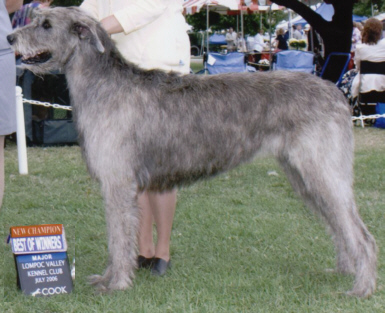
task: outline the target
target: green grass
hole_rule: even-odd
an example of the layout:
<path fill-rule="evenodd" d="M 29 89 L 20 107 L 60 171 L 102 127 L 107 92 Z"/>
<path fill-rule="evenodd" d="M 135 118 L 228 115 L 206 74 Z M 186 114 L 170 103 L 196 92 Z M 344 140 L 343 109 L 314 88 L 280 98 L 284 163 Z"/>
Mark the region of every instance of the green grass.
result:
<path fill-rule="evenodd" d="M 335 254 L 332 242 L 319 219 L 309 212 L 293 192 L 282 172 L 274 161 L 265 157 L 209 181 L 201 182 L 178 191 L 178 204 L 172 235 L 172 252 L 173 268 L 165 278 L 156 278 L 144 270 L 138 271 L 133 289 L 98 296 L 86 282 L 87 276 L 102 272 L 106 265 L 107 253 L 103 205 L 98 186 L 88 175 L 77 146 L 70 147 L 28 148 L 29 175 L 23 176 L 18 175 L 16 146 L 9 142 L 6 150 L 6 191 L 1 216 L 3 226 L 0 233 L 3 256 L 0 262 L 0 283 L 4 291 L 4 299 L 0 299 L 0 312 L 12 313 L 97 312 L 198 312 L 350 312 L 385 312 L 384 269 L 385 221 L 385 130 L 356 127 L 355 189 L 357 202 L 363 219 L 375 237 L 380 248 L 378 290 L 370 300 L 361 300 L 344 296 L 344 292 L 352 286 L 354 278 L 325 272 L 324 269 L 333 267 Z M 70 260 L 76 254 L 77 273 L 74 292 L 70 295 L 47 298 L 35 298 L 22 295 L 16 288 L 16 272 L 10 247 L 4 244 L 10 226 L 62 222 L 66 228 Z M 273 170 L 279 175 L 269 175 Z"/>

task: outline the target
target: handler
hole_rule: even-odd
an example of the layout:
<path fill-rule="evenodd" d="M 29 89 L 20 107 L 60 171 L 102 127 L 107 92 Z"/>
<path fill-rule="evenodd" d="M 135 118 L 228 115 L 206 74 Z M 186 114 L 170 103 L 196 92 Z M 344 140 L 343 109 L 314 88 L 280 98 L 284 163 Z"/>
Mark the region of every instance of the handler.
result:
<path fill-rule="evenodd" d="M 80 6 L 101 22 L 106 31 L 111 34 L 119 50 L 127 60 L 136 64 L 144 69 L 158 69 L 177 72 L 181 74 L 188 74 L 190 67 L 190 45 L 187 33 L 187 25 L 182 14 L 182 8 L 183 0 L 85 0 Z M 142 212 L 139 240 L 139 251 L 138 264 L 139 268 L 150 268 L 154 275 L 164 275 L 170 266 L 170 241 L 172 225 L 176 206 L 176 190 L 161 193 L 146 191 L 138 195 L 138 204 Z M 153 220 L 155 220 L 157 235 L 157 242 L 155 247 L 153 240 Z"/>
<path fill-rule="evenodd" d="M 16 131 L 16 92 L 15 88 L 16 84 L 16 71 L 15 56 L 6 38 L 12 31 L 11 22 L 9 17 L 9 13 L 16 12 L 22 5 L 24 0 L 2 0 L 0 3 L 0 207 L 1 209 L 4 191 L 4 142 L 5 136 Z"/>

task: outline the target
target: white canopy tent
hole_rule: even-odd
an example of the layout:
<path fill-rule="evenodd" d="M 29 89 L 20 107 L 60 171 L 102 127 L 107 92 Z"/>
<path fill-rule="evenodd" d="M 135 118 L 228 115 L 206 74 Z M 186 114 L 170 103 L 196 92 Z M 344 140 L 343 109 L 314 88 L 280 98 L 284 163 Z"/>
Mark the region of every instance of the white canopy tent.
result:
<path fill-rule="evenodd" d="M 373 17 L 381 21 L 385 21 L 385 13 L 382 13 Z"/>
<path fill-rule="evenodd" d="M 227 14 L 228 10 L 237 10 L 239 6 L 239 0 L 187 0 L 183 5 L 186 14 L 193 14 L 198 12 L 205 6 L 207 11 L 206 28 L 206 43 L 207 51 L 209 51 L 209 11 L 216 12 L 222 14 Z"/>
<path fill-rule="evenodd" d="M 208 34 L 209 30 L 209 11 L 214 12 L 221 14 L 229 14 L 229 12 L 240 12 L 238 13 L 241 17 L 241 26 L 242 38 L 243 36 L 243 16 L 245 12 L 265 12 L 269 13 L 276 10 L 281 10 L 284 8 L 273 3 L 269 5 L 266 4 L 267 0 L 201 0 L 186 0 L 183 5 L 185 14 L 193 14 L 199 12 L 205 5 L 207 12 L 207 24 L 206 28 L 207 36 L 207 50 L 209 46 L 209 38 Z"/>

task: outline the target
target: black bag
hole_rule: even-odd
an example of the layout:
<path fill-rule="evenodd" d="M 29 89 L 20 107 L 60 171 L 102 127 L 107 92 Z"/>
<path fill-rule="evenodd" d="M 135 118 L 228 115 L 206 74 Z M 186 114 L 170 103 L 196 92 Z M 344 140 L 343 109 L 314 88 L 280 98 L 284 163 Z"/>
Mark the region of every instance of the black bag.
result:
<path fill-rule="evenodd" d="M 33 138 L 34 143 L 43 145 L 72 144 L 76 144 L 78 136 L 73 120 L 63 119 L 46 119 L 48 120 L 37 121 L 33 121 Z"/>

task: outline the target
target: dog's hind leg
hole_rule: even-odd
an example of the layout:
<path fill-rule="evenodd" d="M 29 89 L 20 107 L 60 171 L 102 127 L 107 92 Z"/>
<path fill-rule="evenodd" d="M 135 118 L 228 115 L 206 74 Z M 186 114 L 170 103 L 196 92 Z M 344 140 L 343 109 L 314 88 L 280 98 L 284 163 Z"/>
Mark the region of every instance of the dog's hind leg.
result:
<path fill-rule="evenodd" d="M 139 212 L 136 202 L 136 195 L 137 189 L 135 184 L 123 183 L 119 184 L 103 181 L 101 185 L 105 203 L 109 256 L 108 266 L 103 276 L 95 275 L 90 277 L 90 283 L 95 286 L 99 291 L 104 292 L 115 290 L 122 290 L 131 286 L 137 264 L 137 235 L 139 224 Z"/>
<path fill-rule="evenodd" d="M 296 138 L 278 159 L 283 167 L 293 187 L 303 198 L 307 204 L 313 208 L 323 217 L 330 229 L 336 246 L 337 254 L 337 271 L 344 273 L 355 273 L 355 281 L 353 289 L 349 294 L 361 297 L 368 297 L 374 292 L 376 283 L 376 246 L 375 241 L 360 218 L 355 204 L 352 185 L 353 157 L 353 150 L 352 139 L 350 135 L 342 132 L 330 132 L 325 136 L 320 137 L 317 132 L 310 129 L 303 135 Z"/>

